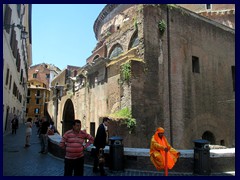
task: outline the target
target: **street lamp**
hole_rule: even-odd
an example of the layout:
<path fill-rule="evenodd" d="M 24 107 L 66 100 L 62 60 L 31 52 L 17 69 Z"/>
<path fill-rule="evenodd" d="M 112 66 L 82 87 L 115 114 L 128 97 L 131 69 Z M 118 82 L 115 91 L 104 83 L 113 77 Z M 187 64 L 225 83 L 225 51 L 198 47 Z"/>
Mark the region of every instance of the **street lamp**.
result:
<path fill-rule="evenodd" d="M 26 27 L 21 24 L 17 24 L 17 26 L 14 22 L 13 24 L 5 24 L 3 25 L 3 29 L 8 30 L 8 29 L 17 27 L 20 31 L 21 29 L 21 39 L 27 39 L 28 37 L 28 33 L 25 29 L 25 28 Z"/>
<path fill-rule="evenodd" d="M 57 121 L 58 117 L 57 119 L 58 115 L 58 100 L 61 100 L 62 94 L 62 93 L 64 86 L 59 85 L 55 85 L 57 86 L 51 87 L 54 89 L 54 93 L 55 97 L 54 95 L 55 99 L 55 114 L 54 118 L 55 116 L 55 121 L 56 127 L 57 129 Z"/>
<path fill-rule="evenodd" d="M 28 33 L 25 29 L 25 26 L 21 32 L 21 39 L 27 39 L 28 37 Z"/>

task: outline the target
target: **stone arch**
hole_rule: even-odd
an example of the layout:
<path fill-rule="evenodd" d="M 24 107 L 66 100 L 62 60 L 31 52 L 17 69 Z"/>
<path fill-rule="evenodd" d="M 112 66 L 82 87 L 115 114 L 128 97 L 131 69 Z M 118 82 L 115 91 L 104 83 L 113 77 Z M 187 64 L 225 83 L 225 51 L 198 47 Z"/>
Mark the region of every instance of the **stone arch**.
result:
<path fill-rule="evenodd" d="M 114 45 L 113 45 L 109 52 L 109 57 L 108 55 L 109 59 L 110 59 L 114 58 L 118 56 L 122 53 L 123 53 L 123 49 L 121 45 L 118 43 Z"/>
<path fill-rule="evenodd" d="M 211 144 L 215 144 L 216 142 L 215 137 L 213 133 L 209 131 L 205 131 L 202 136 L 202 139 L 208 140 L 210 143 Z"/>
<path fill-rule="evenodd" d="M 138 46 L 139 42 L 138 33 L 137 29 L 133 34 L 131 38 L 128 46 L 128 50 L 130 50 L 130 49 L 135 47 Z"/>
<path fill-rule="evenodd" d="M 67 131 L 71 129 L 72 129 L 72 123 L 75 118 L 74 107 L 73 103 L 71 99 L 67 99 L 67 101 L 65 103 L 63 111 L 63 115 L 62 128 L 62 134 L 63 134 Z"/>

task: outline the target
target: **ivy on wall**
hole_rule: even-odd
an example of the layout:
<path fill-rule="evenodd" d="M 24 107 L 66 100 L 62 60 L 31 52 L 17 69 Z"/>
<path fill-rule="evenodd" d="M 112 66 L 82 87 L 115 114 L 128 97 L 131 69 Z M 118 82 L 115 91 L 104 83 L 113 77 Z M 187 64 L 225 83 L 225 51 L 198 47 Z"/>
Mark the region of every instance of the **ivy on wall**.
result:
<path fill-rule="evenodd" d="M 127 81 L 128 83 L 131 77 L 131 66 L 130 62 L 128 62 L 124 64 L 121 66 L 120 72 L 121 74 L 121 80 L 123 81 Z"/>
<path fill-rule="evenodd" d="M 163 33 L 164 33 L 167 26 L 164 20 L 160 20 L 158 24 L 159 32 L 160 30 L 161 35 L 163 35 Z"/>

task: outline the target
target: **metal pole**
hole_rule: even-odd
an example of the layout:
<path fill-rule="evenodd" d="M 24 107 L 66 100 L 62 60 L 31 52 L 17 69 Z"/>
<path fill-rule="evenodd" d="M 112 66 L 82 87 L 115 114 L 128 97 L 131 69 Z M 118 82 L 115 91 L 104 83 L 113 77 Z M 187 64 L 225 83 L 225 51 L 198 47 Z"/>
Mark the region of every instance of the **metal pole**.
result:
<path fill-rule="evenodd" d="M 167 152 L 165 150 L 165 167 L 164 171 L 165 169 L 164 175 L 167 176 L 168 176 L 168 165 Z"/>

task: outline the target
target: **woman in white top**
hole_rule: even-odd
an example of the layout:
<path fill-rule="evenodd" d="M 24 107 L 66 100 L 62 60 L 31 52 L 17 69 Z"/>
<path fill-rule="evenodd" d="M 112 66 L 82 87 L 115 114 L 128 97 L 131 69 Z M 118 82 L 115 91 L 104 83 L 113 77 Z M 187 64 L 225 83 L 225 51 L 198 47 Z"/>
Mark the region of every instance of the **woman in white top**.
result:
<path fill-rule="evenodd" d="M 32 118 L 28 118 L 26 124 L 25 122 L 26 128 L 26 141 L 25 148 L 29 147 L 30 145 L 30 138 L 32 134 Z"/>

